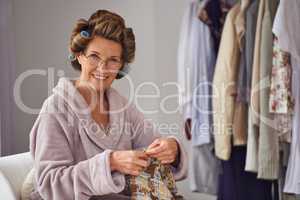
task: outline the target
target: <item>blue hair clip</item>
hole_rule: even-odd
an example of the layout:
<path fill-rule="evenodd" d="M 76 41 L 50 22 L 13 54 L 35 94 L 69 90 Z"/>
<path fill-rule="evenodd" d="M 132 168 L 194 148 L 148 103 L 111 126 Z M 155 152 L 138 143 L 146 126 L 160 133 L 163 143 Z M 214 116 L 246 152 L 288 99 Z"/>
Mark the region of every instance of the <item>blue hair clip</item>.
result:
<path fill-rule="evenodd" d="M 70 53 L 68 57 L 70 61 L 72 61 L 76 60 L 76 58 L 74 54 L 72 53 Z"/>
<path fill-rule="evenodd" d="M 88 31 L 84 30 L 80 32 L 81 37 L 86 38 L 86 39 L 90 37 L 90 33 Z"/>

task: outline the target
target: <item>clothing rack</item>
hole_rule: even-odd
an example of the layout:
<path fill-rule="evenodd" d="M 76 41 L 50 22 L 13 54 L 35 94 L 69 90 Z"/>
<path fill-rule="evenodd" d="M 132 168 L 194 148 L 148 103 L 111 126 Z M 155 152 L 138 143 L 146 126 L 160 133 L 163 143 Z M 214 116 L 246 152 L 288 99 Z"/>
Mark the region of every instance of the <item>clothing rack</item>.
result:
<path fill-rule="evenodd" d="M 300 193 L 300 120 L 300 80 L 300 37 L 294 33 L 300 30 L 299 14 L 300 4 L 295 0 L 283 0 L 279 1 L 267 0 L 251 0 L 231 1 L 209 0 L 191 2 L 183 18 L 178 51 L 178 82 L 182 89 L 180 104 L 182 108 L 184 120 L 191 123 L 192 162 L 190 181 L 191 191 L 202 192 L 217 195 L 219 200 L 258 199 L 295 199 Z M 298 166 L 297 170 L 294 165 Z"/>

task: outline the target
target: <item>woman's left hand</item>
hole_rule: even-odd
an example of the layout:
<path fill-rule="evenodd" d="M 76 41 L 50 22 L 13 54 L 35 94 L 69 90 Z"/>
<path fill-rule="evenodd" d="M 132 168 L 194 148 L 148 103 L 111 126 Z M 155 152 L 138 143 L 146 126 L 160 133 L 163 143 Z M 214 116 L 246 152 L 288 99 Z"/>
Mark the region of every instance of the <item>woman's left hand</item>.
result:
<path fill-rule="evenodd" d="M 154 157 L 161 161 L 162 164 L 169 164 L 173 163 L 176 159 L 178 152 L 178 145 L 177 141 L 173 138 L 157 138 L 159 139 L 155 139 L 149 146 L 146 151 L 146 154 L 151 157 Z"/>

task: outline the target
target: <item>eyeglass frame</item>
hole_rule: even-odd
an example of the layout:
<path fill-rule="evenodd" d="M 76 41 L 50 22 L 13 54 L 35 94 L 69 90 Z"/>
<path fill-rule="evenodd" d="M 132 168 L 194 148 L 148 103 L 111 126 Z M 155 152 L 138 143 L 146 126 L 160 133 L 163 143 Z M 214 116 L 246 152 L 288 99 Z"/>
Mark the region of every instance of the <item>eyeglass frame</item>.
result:
<path fill-rule="evenodd" d="M 98 67 L 99 65 L 99 63 L 104 64 L 104 66 L 109 68 L 110 69 L 119 69 L 119 66 L 122 66 L 123 64 L 122 60 L 118 61 L 115 60 L 115 61 L 111 58 L 103 60 L 105 59 L 103 59 L 99 56 L 95 54 L 86 55 L 85 53 L 82 53 L 89 63 L 90 65 Z M 93 55 L 96 55 L 98 60 L 99 61 L 93 61 L 91 60 Z M 113 65 L 109 65 L 109 61 L 110 61 L 117 63 Z M 118 64 L 118 68 L 117 66 Z"/>

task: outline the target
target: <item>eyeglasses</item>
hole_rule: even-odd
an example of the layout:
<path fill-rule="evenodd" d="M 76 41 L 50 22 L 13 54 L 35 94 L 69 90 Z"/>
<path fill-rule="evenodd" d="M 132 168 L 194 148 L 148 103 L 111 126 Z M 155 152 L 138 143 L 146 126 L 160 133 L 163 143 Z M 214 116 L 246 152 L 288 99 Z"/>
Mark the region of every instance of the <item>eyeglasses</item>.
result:
<path fill-rule="evenodd" d="M 116 58 L 110 58 L 105 60 L 100 58 L 98 55 L 94 54 L 87 55 L 83 54 L 87 59 L 90 65 L 94 66 L 96 67 L 100 65 L 98 64 L 103 64 L 110 69 L 117 69 L 122 65 L 122 61 Z"/>

